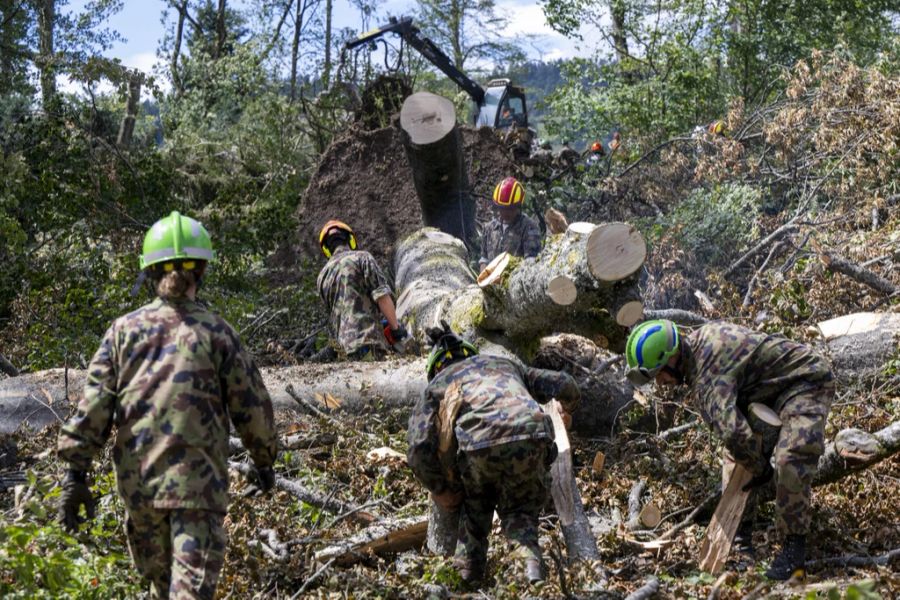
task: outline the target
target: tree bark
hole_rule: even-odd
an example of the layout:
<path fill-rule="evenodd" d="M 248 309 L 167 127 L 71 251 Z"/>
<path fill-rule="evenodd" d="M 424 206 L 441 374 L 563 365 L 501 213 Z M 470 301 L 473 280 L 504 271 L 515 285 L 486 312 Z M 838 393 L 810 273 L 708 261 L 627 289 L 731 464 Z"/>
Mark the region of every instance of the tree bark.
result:
<path fill-rule="evenodd" d="M 457 126 L 454 106 L 448 99 L 426 92 L 420 92 L 408 97 L 403 104 L 400 115 L 401 137 L 412 172 L 414 185 L 420 202 L 424 225 L 437 228 L 464 241 L 469 248 L 473 248 L 475 241 L 475 205 L 468 191 L 467 173 L 462 150 L 461 136 Z"/>
<path fill-rule="evenodd" d="M 304 0 L 296 0 L 297 2 L 294 24 L 294 29 L 292 41 L 291 58 L 290 93 L 290 101 L 294 103 L 297 93 L 297 85 L 300 41 L 303 22 L 303 9 L 305 2 Z"/>
<path fill-rule="evenodd" d="M 183 83 L 178 70 L 178 62 L 180 55 L 185 20 L 188 7 L 188 0 L 183 0 L 180 5 L 176 6 L 178 13 L 178 20 L 176 26 L 172 55 L 170 63 L 171 77 L 176 96 L 180 95 L 183 91 Z"/>
<path fill-rule="evenodd" d="M 121 123 L 117 140 L 117 145 L 121 148 L 126 148 L 130 146 L 132 141 L 136 120 L 140 105 L 140 100 L 141 90 L 144 78 L 143 73 L 137 69 L 129 71 L 126 68 L 125 73 L 127 73 L 129 86 L 129 94 L 127 102 L 125 114 Z"/>
<path fill-rule="evenodd" d="M 0 354 L 0 371 L 6 374 L 11 377 L 15 377 L 20 374 L 18 370 L 6 357 Z"/>
<path fill-rule="evenodd" d="M 468 269 L 466 249 L 458 239 L 434 230 L 422 229 L 399 242 L 395 255 L 395 281 L 399 294 L 397 304 L 398 316 L 419 332 L 446 319 L 455 330 L 471 337 L 485 337 L 500 334 L 521 348 L 545 334 L 567 332 L 592 337 L 601 335 L 614 344 L 624 340 L 624 325 L 632 325 L 640 310 L 623 311 L 620 305 L 622 297 L 633 303 L 637 296 L 635 275 L 643 261 L 646 250 L 640 234 L 625 224 L 611 223 L 601 225 L 573 224 L 565 234 L 548 239 L 539 256 L 533 259 L 512 259 L 499 282 L 484 288 L 475 285 L 473 273 Z M 563 301 L 551 290 L 562 278 L 570 288 Z M 629 315 L 628 321 L 616 323 L 615 316 Z"/>
<path fill-rule="evenodd" d="M 315 557 L 318 562 L 334 561 L 340 566 L 349 566 L 364 559 L 368 556 L 392 552 L 400 552 L 421 546 L 426 536 L 427 519 L 423 517 L 410 517 L 401 519 L 379 522 L 351 537 L 316 553 Z"/>
<path fill-rule="evenodd" d="M 822 261 L 829 270 L 845 275 L 883 294 L 892 295 L 898 293 L 898 287 L 886 279 L 868 269 L 859 266 L 834 253 L 824 252 L 820 257 Z"/>
<path fill-rule="evenodd" d="M 324 49 L 324 60 L 322 82 L 323 80 L 323 89 L 328 89 L 330 84 L 332 64 L 331 56 L 332 36 L 332 28 L 333 0 L 326 0 L 325 30 Z"/>
<path fill-rule="evenodd" d="M 39 46 L 39 51 L 36 63 L 40 74 L 40 79 L 42 99 L 42 106 L 45 113 L 50 114 L 55 111 L 57 98 L 55 54 L 54 45 L 56 13 L 56 0 L 39 0 L 37 7 Z"/>
<path fill-rule="evenodd" d="M 218 4 L 216 16 L 216 26 L 217 42 L 216 42 L 214 58 L 219 58 L 223 56 L 227 37 L 226 24 L 227 0 L 218 0 Z"/>
<path fill-rule="evenodd" d="M 609 4 L 611 17 L 613 45 L 618 61 L 622 64 L 629 56 L 627 37 L 625 30 L 626 10 L 626 3 L 622 0 L 611 0 Z"/>

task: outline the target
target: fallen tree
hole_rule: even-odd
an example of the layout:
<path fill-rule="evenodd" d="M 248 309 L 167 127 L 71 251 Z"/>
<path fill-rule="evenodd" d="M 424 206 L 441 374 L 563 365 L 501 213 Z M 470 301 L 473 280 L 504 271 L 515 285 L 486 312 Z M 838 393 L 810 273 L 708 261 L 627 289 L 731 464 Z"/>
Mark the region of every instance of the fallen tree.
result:
<path fill-rule="evenodd" d="M 472 338 L 501 339 L 522 353 L 530 342 L 550 333 L 575 333 L 589 337 L 601 336 L 620 343 L 624 335 L 623 326 L 630 326 L 640 319 L 642 310 L 635 276 L 647 254 L 642 236 L 631 226 L 621 223 L 593 224 L 575 223 L 563 234 L 549 238 L 540 254 L 534 259 L 510 259 L 501 270 L 479 285 L 468 266 L 468 253 L 461 241 L 445 233 L 427 228 L 414 233 L 399 242 L 395 256 L 395 281 L 398 292 L 397 312 L 399 316 L 420 334 L 444 319 L 457 331 Z"/>

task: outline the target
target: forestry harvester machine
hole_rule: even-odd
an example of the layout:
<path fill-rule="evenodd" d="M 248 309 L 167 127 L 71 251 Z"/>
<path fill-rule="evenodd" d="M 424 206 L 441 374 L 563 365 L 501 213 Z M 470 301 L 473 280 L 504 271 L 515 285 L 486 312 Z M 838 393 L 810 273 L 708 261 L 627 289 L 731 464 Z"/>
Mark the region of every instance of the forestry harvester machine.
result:
<path fill-rule="evenodd" d="M 528 120 L 526 99 L 523 88 L 512 85 L 508 79 L 495 79 L 488 82 L 485 89 L 457 68 L 449 57 L 429 39 L 424 37 L 409 17 L 397 18 L 393 16 L 387 24 L 364 33 L 346 43 L 342 52 L 341 60 L 343 64 L 347 52 L 365 44 L 373 44 L 379 38 L 389 33 L 394 33 L 423 56 L 467 93 L 474 101 L 476 110 L 472 124 L 476 127 L 486 126 L 495 129 L 514 130 L 523 133 L 528 131 Z"/>

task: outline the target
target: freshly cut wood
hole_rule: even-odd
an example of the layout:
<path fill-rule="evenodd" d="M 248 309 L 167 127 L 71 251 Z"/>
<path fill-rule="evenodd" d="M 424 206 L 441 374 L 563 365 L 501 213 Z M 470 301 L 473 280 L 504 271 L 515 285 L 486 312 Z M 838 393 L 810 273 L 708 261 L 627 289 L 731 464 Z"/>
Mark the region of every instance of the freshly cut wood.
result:
<path fill-rule="evenodd" d="M 602 451 L 597 451 L 593 460 L 592 465 L 592 472 L 594 476 L 598 476 L 602 474 L 605 463 L 605 455 Z"/>
<path fill-rule="evenodd" d="M 835 482 L 849 474 L 869 467 L 900 452 L 900 420 L 873 434 L 856 429 L 845 429 L 836 434 L 834 442 L 827 444 L 824 452 L 818 463 L 818 470 L 813 482 L 814 486 Z"/>
<path fill-rule="evenodd" d="M 653 529 L 658 526 L 662 519 L 662 514 L 659 508 L 652 502 L 643 506 L 639 514 L 639 521 L 646 529 Z"/>
<path fill-rule="evenodd" d="M 622 224 L 593 225 L 576 223 L 570 226 L 566 233 L 549 239 L 536 259 L 511 260 L 500 279 L 484 289 L 478 287 L 468 267 L 468 256 L 462 243 L 427 229 L 415 233 L 399 242 L 395 256 L 395 280 L 399 293 L 397 305 L 398 316 L 421 335 L 425 328 L 437 326 L 443 318 L 457 331 L 469 337 L 489 337 L 488 334 L 501 333 L 511 343 L 530 341 L 544 334 L 570 332 L 590 337 L 599 334 L 615 342 L 623 341 L 625 333 L 615 320 L 617 313 L 634 315 L 637 305 L 631 304 L 623 312 L 618 300 L 624 296 L 629 302 L 638 300 L 636 268 L 632 268 L 646 253 L 639 233 Z M 627 245 L 613 243 L 627 230 Z M 598 280 L 591 269 L 604 273 L 605 280 Z M 589 259 L 588 243 L 599 239 L 591 249 L 593 259 Z M 625 279 L 614 280 L 617 275 Z"/>
<path fill-rule="evenodd" d="M 750 403 L 747 410 L 754 416 L 765 423 L 774 427 L 782 427 L 782 421 L 776 412 L 769 407 L 761 403 Z"/>
<path fill-rule="evenodd" d="M 367 462 L 382 463 L 396 461 L 406 461 L 406 455 L 389 447 L 380 447 L 369 451 L 366 455 Z"/>
<path fill-rule="evenodd" d="M 825 341 L 832 359 L 833 366 L 838 379 L 845 381 L 880 376 L 886 363 L 896 356 L 897 349 L 900 344 L 900 313 L 889 313 L 868 312 L 850 314 L 818 323 L 814 331 L 820 334 Z"/>
<path fill-rule="evenodd" d="M 377 522 L 351 537 L 318 551 L 315 555 L 316 561 L 324 563 L 334 560 L 335 564 L 342 566 L 348 566 L 374 555 L 400 552 L 421 547 L 426 538 L 427 518 L 421 517 L 411 517 L 400 519 Z"/>
<path fill-rule="evenodd" d="M 619 281 L 632 275 L 642 266 L 646 257 L 646 245 L 640 232 L 633 226 L 623 223 L 603 223 L 592 230 L 587 241 L 587 262 L 593 275 L 600 281 L 611 282 Z"/>
<path fill-rule="evenodd" d="M 571 305 L 577 299 L 577 288 L 572 280 L 568 277 L 564 275 L 558 275 L 549 281 L 548 286 L 547 293 L 556 304 L 563 306 Z"/>
<path fill-rule="evenodd" d="M 452 102 L 444 97 L 426 92 L 420 92 L 410 96 L 404 101 L 400 114 L 401 137 L 413 176 L 414 185 L 421 205 L 423 222 L 427 226 L 433 226 L 464 241 L 472 247 L 475 240 L 475 205 L 468 191 L 468 179 L 462 148 L 461 136 L 457 127 L 455 110 Z"/>
<path fill-rule="evenodd" d="M 552 480 L 551 493 L 562 527 L 570 527 L 575 521 L 575 500 L 572 488 L 568 481 L 572 476 L 572 469 L 571 448 L 561 412 L 561 407 L 555 399 L 545 405 L 544 409 L 550 417 L 553 424 L 557 453 L 557 457 L 551 468 L 551 476 Z"/>
<path fill-rule="evenodd" d="M 560 520 L 560 524 L 566 544 L 569 564 L 584 560 L 599 560 L 600 556 L 595 539 L 581 501 L 581 494 L 573 473 L 571 463 L 571 449 L 561 414 L 562 409 L 557 401 L 553 400 L 544 405 L 544 409 L 550 416 L 553 423 L 557 447 L 559 454 L 551 469 L 552 484 L 551 492 Z"/>
<path fill-rule="evenodd" d="M 715 574 L 719 573 L 724 566 L 748 499 L 749 491 L 744 491 L 743 487 L 752 479 L 752 473 L 740 465 L 736 465 L 715 511 L 701 543 L 699 565 L 702 570 Z"/>
<path fill-rule="evenodd" d="M 569 226 L 565 215 L 561 212 L 553 208 L 548 208 L 544 213 L 544 220 L 547 226 L 547 230 L 548 234 L 552 235 L 564 233 Z"/>
<path fill-rule="evenodd" d="M 458 412 L 464 399 L 458 382 L 454 382 L 448 387 L 440 404 L 437 421 L 438 443 L 438 456 L 448 481 L 455 481 L 458 476 L 455 470 L 455 458 L 458 445 L 455 436 L 455 424 Z M 432 501 L 428 523 L 427 546 L 432 553 L 443 556 L 452 556 L 457 545 L 460 509 L 447 509 Z"/>
<path fill-rule="evenodd" d="M 509 252 L 502 252 L 493 259 L 479 274 L 476 280 L 479 286 L 483 288 L 487 287 L 495 283 L 499 282 L 509 264 L 510 256 Z"/>

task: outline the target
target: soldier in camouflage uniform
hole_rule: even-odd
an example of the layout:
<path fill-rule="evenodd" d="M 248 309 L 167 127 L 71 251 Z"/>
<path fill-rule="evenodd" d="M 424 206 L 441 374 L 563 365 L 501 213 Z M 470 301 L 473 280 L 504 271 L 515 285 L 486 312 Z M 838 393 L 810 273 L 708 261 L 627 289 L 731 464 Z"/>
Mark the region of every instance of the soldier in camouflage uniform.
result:
<path fill-rule="evenodd" d="M 356 237 L 349 225 L 333 219 L 324 225 L 319 236 L 320 245 L 328 261 L 318 275 L 317 289 L 329 313 L 329 325 L 332 336 L 346 356 L 354 360 L 370 360 L 384 357 L 390 348 L 407 337 L 406 329 L 397 321 L 394 304 L 386 278 L 371 254 L 357 249 Z M 382 315 L 388 325 L 382 329 L 381 322 Z"/>
<path fill-rule="evenodd" d="M 93 517 L 93 499 L 86 480 L 94 456 L 100 452 L 116 426 L 113 454 L 119 490 L 127 512 L 126 528 L 129 549 L 139 574 L 149 583 L 152 597 L 179 599 L 214 597 L 227 542 L 223 524 L 228 502 L 229 421 L 235 425 L 256 466 L 260 489 L 266 491 L 273 486 L 276 445 L 272 405 L 259 373 L 231 326 L 195 300 L 197 286 L 213 253 L 209 235 L 199 222 L 174 212 L 151 227 L 144 240 L 141 267 L 156 285 L 158 299 L 112 322 L 90 364 L 84 394 L 72 419 L 59 431 L 58 454 L 69 466 L 60 501 L 60 519 L 69 531 L 78 530 L 80 506 L 84 505 L 88 518 Z"/>
<path fill-rule="evenodd" d="M 537 256 L 541 249 L 541 235 L 539 227 L 535 221 L 522 213 L 522 205 L 525 195 L 524 187 L 514 178 L 508 177 L 495 187 L 493 201 L 498 215 L 486 225 L 482 233 L 481 252 L 479 266 L 482 271 L 488 263 L 501 253 L 507 252 L 514 256 L 530 258 Z"/>
<path fill-rule="evenodd" d="M 810 523 L 811 484 L 824 448 L 824 430 L 834 391 L 833 375 L 827 361 L 806 347 L 779 335 L 770 335 L 727 323 L 708 324 L 683 337 L 678 327 L 668 320 L 647 321 L 634 329 L 627 342 L 628 378 L 639 385 L 655 380 L 660 385 L 687 384 L 696 394 L 697 407 L 704 419 L 723 441 L 725 448 L 734 460 L 755 475 L 745 489 L 757 488 L 775 477 L 777 526 L 786 536 L 782 550 L 765 574 L 772 579 L 784 580 L 805 567 L 806 537 Z M 782 426 L 775 443 L 763 445 L 764 427 L 747 413 L 750 403 L 761 403 L 778 413 Z M 770 456 L 774 452 L 775 469 L 770 462 Z"/>
<path fill-rule="evenodd" d="M 556 397 L 569 415 L 580 399 L 578 387 L 568 374 L 532 368 L 499 356 L 479 355 L 473 346 L 457 337 L 445 327 L 444 333 L 429 333 L 437 341 L 428 361 L 427 372 L 430 382 L 410 417 L 408 433 L 408 462 L 417 477 L 430 491 L 435 502 L 449 510 L 463 505 L 455 562 L 463 581 L 474 582 L 484 575 L 493 512 L 497 511 L 507 537 L 517 543 L 524 557 L 527 576 L 532 582 L 543 579 L 543 568 L 538 540 L 538 518 L 549 494 L 549 467 L 556 455 L 552 425 L 538 405 Z M 442 431 L 450 432 L 456 443 L 443 451 L 438 440 Z M 442 413 L 448 423 L 440 423 Z"/>

